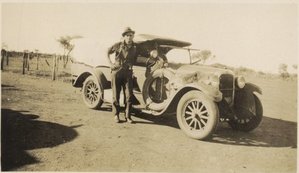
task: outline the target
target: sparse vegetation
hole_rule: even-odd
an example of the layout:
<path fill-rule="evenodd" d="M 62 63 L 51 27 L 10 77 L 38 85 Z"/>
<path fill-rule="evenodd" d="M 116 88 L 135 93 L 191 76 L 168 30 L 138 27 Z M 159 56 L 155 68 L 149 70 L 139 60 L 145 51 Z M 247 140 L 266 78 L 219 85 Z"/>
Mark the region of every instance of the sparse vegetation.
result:
<path fill-rule="evenodd" d="M 211 66 L 218 68 L 228 69 L 233 71 L 236 75 L 251 76 L 259 77 L 263 78 L 276 79 L 281 78 L 281 75 L 279 74 L 272 73 L 268 73 L 261 71 L 256 71 L 252 69 L 245 67 L 233 67 L 218 63 L 214 63 L 216 64 L 211 64 Z M 170 61 L 169 66 L 170 68 L 177 69 L 181 66 L 186 64 L 180 63 L 171 63 Z M 297 80 L 297 74 L 294 74 L 290 75 L 289 73 L 289 77 L 288 80 Z"/>
<path fill-rule="evenodd" d="M 218 63 L 216 63 L 211 65 L 211 66 L 219 68 L 228 69 L 233 71 L 236 75 L 251 76 L 255 76 L 263 78 L 272 78 L 270 79 L 280 78 L 290 80 L 297 80 L 297 73 L 292 74 L 288 73 L 286 64 L 281 64 L 279 68 L 280 73 L 276 74 L 272 73 L 266 73 L 262 71 L 256 71 L 252 69 L 245 67 L 233 67 Z M 36 67 L 34 70 L 33 68 L 26 74 L 31 74 L 31 75 L 35 74 L 39 76 L 44 76 L 46 77 L 51 76 L 50 72 L 51 70 L 53 54 L 45 53 L 40 52 L 39 50 L 35 49 L 31 54 L 29 63 L 30 63 L 32 67 Z M 3 68 L 6 70 L 10 70 L 14 72 L 19 72 L 23 69 L 21 63 L 24 52 L 12 51 L 7 51 L 7 56 L 9 56 L 11 60 L 9 67 Z M 65 59 L 68 55 L 56 55 L 58 60 L 63 62 L 58 65 L 61 66 L 57 69 L 60 69 L 58 73 L 58 77 L 65 76 L 63 77 L 70 75 L 70 71 L 69 66 L 67 62 L 65 64 Z M 175 63 L 169 62 L 169 68 L 177 69 L 181 66 L 185 64 L 181 63 Z M 207 51 L 203 57 L 209 57 L 209 53 Z M 295 64 L 291 67 L 297 70 L 297 65 Z M 60 73 L 64 73 L 64 75 L 60 75 Z M 201 54 L 197 56 L 202 56 Z"/>
<path fill-rule="evenodd" d="M 280 64 L 279 67 L 279 71 L 280 77 L 283 77 L 281 78 L 286 79 L 290 77 L 290 73 L 289 75 L 287 68 L 288 70 L 288 65 L 284 64 Z"/>
<path fill-rule="evenodd" d="M 295 64 L 293 65 L 292 66 L 296 71 L 297 69 L 297 64 Z"/>
<path fill-rule="evenodd" d="M 194 53 L 191 55 L 193 63 L 194 62 L 199 62 L 203 64 L 205 64 L 206 60 L 210 59 L 215 57 L 210 50 L 204 50 Z"/>
<path fill-rule="evenodd" d="M 64 52 L 62 56 L 63 62 L 63 68 L 66 68 L 66 66 L 69 61 L 69 56 L 74 47 L 74 44 L 71 44 L 71 41 L 74 39 L 78 39 L 83 37 L 81 36 L 62 36 L 57 40 L 63 48 L 64 50 Z"/>

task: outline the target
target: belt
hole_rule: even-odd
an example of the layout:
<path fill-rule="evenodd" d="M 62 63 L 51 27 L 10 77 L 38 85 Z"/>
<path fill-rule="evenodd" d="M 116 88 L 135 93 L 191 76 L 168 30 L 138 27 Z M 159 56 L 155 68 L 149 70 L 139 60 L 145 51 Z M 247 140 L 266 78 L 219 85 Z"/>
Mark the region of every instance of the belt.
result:
<path fill-rule="evenodd" d="M 118 71 L 122 70 L 129 71 L 133 71 L 132 65 L 131 67 L 127 67 L 121 66 L 123 67 L 119 67 L 111 70 L 112 71 Z"/>
<path fill-rule="evenodd" d="M 128 70 L 133 70 L 133 66 L 130 64 L 124 64 L 123 63 L 122 68 Z"/>

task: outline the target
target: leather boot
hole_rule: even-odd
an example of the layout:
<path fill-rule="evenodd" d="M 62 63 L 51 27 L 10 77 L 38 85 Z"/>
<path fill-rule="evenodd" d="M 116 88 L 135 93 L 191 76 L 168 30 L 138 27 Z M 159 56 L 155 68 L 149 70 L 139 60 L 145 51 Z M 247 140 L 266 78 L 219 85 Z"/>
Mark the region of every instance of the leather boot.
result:
<path fill-rule="evenodd" d="M 132 120 L 130 115 L 127 115 L 125 120 L 130 123 L 131 123 L 131 124 L 135 122 Z"/>
<path fill-rule="evenodd" d="M 116 115 L 114 117 L 115 122 L 118 123 L 120 122 L 119 117 L 120 116 Z"/>

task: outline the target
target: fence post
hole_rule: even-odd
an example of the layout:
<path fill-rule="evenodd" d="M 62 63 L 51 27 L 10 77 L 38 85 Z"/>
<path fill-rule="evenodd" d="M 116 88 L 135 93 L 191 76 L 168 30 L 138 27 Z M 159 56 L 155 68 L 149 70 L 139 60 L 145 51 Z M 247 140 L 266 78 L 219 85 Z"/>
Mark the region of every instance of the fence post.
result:
<path fill-rule="evenodd" d="M 3 70 L 4 56 L 4 51 L 6 50 L 2 49 L 1 50 L 1 70 Z"/>
<path fill-rule="evenodd" d="M 37 53 L 36 58 L 36 62 L 37 66 L 36 64 L 36 70 L 40 69 L 39 68 L 39 54 Z"/>
<path fill-rule="evenodd" d="M 53 57 L 53 61 L 52 74 L 52 80 L 55 80 L 56 78 L 56 54 L 54 54 Z"/>
<path fill-rule="evenodd" d="M 56 57 L 56 72 L 58 75 L 59 63 L 59 58 L 60 58 L 58 54 Z"/>
<path fill-rule="evenodd" d="M 7 50 L 5 54 L 6 58 L 6 64 L 8 67 L 9 63 L 9 59 L 8 52 Z"/>
<path fill-rule="evenodd" d="M 1 70 L 3 70 L 3 67 L 4 57 L 1 56 Z"/>
<path fill-rule="evenodd" d="M 22 74 L 26 74 L 25 73 L 26 59 L 26 54 L 24 50 L 23 57 L 23 63 Z"/>
<path fill-rule="evenodd" d="M 29 66 L 30 57 L 30 53 L 28 53 L 27 56 L 26 64 L 27 70 L 28 72 L 30 69 L 30 64 Z"/>

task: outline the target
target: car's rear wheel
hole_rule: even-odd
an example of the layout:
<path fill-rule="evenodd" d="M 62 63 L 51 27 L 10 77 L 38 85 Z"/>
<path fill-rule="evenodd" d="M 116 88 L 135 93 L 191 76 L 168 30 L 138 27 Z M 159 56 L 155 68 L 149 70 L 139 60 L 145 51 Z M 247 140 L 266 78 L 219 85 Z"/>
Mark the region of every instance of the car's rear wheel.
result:
<path fill-rule="evenodd" d="M 214 102 L 210 99 L 205 96 L 202 92 L 198 91 L 190 91 L 185 94 L 180 100 L 178 104 L 177 111 L 177 119 L 179 126 L 184 133 L 189 137 L 202 140 L 208 138 L 216 130 L 218 123 L 219 119 L 219 115 L 218 108 Z"/>
<path fill-rule="evenodd" d="M 254 95 L 255 105 L 255 114 L 254 114 L 251 112 L 247 111 L 243 111 L 244 114 L 249 114 L 240 116 L 237 115 L 233 118 L 228 121 L 229 125 L 235 130 L 245 131 L 246 132 L 251 131 L 258 127 L 259 124 L 261 123 L 263 115 L 263 108 L 261 102 L 258 97 Z"/>
<path fill-rule="evenodd" d="M 94 76 L 89 76 L 84 82 L 83 86 L 82 91 L 83 100 L 84 102 L 87 106 L 88 107 L 92 109 L 96 109 L 100 108 L 103 102 L 103 89 L 100 83 L 98 83 Z"/>

